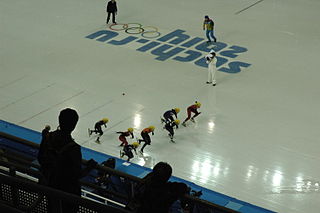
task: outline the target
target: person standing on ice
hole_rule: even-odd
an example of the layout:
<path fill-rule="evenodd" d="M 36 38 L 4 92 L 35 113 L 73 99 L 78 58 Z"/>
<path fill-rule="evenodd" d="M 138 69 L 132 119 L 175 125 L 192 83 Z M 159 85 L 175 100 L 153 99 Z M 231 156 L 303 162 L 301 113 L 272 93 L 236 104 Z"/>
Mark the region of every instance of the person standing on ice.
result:
<path fill-rule="evenodd" d="M 216 85 L 215 75 L 217 70 L 216 67 L 216 63 L 217 61 L 215 52 L 212 50 L 211 50 L 208 55 L 205 56 L 206 62 L 208 65 L 208 79 L 206 83 L 209 84 L 213 83 L 212 84 L 213 86 L 217 86 Z"/>
<path fill-rule="evenodd" d="M 116 23 L 115 17 L 117 13 L 117 5 L 115 0 L 111 0 L 107 3 L 106 8 L 107 15 L 106 24 L 108 24 L 110 19 L 110 14 L 112 14 L 112 20 L 113 24 L 117 24 Z"/>
<path fill-rule="evenodd" d="M 206 36 L 208 40 L 207 43 L 210 43 L 211 41 L 211 37 L 215 43 L 217 39 L 216 38 L 214 35 L 214 23 L 212 19 L 211 20 L 207 14 L 205 17 L 205 19 L 203 23 L 203 30 L 205 30 Z"/>

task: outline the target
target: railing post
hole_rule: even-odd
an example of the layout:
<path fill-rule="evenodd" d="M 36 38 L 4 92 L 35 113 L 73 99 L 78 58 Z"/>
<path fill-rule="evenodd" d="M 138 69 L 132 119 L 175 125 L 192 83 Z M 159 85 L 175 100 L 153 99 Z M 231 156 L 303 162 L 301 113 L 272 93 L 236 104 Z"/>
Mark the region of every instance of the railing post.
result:
<path fill-rule="evenodd" d="M 16 168 L 14 166 L 10 166 L 9 169 L 9 175 L 15 177 L 16 175 Z"/>
<path fill-rule="evenodd" d="M 134 197 L 135 193 L 135 188 L 134 184 L 135 184 L 132 180 L 131 182 L 131 192 L 129 197 L 129 201 Z"/>

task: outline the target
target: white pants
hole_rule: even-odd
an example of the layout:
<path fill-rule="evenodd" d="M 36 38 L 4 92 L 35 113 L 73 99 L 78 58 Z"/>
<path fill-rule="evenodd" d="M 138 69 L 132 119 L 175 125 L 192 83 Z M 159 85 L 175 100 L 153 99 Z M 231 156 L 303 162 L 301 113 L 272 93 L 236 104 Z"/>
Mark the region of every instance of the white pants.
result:
<path fill-rule="evenodd" d="M 207 81 L 211 83 L 216 84 L 215 76 L 216 72 L 216 69 L 215 64 L 211 64 L 211 62 L 208 66 L 208 79 Z"/>

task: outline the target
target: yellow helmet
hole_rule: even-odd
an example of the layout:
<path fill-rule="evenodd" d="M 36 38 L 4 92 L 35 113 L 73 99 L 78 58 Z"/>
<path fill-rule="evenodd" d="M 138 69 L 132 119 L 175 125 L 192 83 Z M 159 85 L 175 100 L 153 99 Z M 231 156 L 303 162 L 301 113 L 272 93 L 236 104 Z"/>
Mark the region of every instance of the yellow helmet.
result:
<path fill-rule="evenodd" d="M 109 119 L 108 118 L 104 118 L 101 120 L 105 123 L 108 123 Z"/>
<path fill-rule="evenodd" d="M 152 126 L 147 127 L 153 131 L 156 129 L 154 128 L 156 127 Z"/>
<path fill-rule="evenodd" d="M 174 110 L 177 114 L 178 113 L 180 112 L 180 108 L 174 108 Z"/>
<path fill-rule="evenodd" d="M 137 142 L 133 142 L 132 144 L 134 148 L 140 147 L 138 146 L 141 145 Z"/>
<path fill-rule="evenodd" d="M 133 128 L 128 128 L 127 130 L 132 133 L 133 132 Z"/>
<path fill-rule="evenodd" d="M 201 103 L 196 101 L 195 104 L 199 109 L 201 107 Z"/>
<path fill-rule="evenodd" d="M 173 122 L 177 125 L 181 124 L 180 123 L 180 120 L 177 119 Z"/>

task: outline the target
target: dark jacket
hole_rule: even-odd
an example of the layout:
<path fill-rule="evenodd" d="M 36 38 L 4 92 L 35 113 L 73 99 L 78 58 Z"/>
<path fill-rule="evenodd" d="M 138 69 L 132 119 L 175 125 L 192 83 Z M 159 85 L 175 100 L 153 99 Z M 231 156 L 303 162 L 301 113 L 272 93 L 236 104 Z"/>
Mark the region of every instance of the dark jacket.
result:
<path fill-rule="evenodd" d="M 188 187 L 184 183 L 172 182 L 164 182 L 158 179 L 158 177 L 154 176 L 153 171 L 147 175 L 147 176 L 143 178 L 143 182 L 139 187 L 138 191 L 136 194 L 135 200 L 138 204 L 137 211 L 139 213 L 168 213 L 170 206 L 178 199 L 182 196 L 188 191 Z"/>
<path fill-rule="evenodd" d="M 109 1 L 107 5 L 107 12 L 117 12 L 117 6 L 116 2 Z"/>
<path fill-rule="evenodd" d="M 41 166 L 41 170 L 46 179 L 46 185 L 58 189 L 74 194 L 79 195 L 81 194 L 79 180 L 82 175 L 81 161 L 82 163 L 81 147 L 73 141 L 71 135 L 64 134 L 59 130 L 52 132 L 48 133 L 43 139 L 41 143 L 38 155 L 38 159 Z"/>
<path fill-rule="evenodd" d="M 171 110 L 166 111 L 166 112 L 163 114 L 164 118 L 173 117 L 173 114 L 177 119 L 177 114 L 175 110 L 173 109 Z"/>

